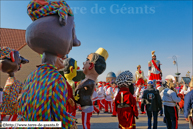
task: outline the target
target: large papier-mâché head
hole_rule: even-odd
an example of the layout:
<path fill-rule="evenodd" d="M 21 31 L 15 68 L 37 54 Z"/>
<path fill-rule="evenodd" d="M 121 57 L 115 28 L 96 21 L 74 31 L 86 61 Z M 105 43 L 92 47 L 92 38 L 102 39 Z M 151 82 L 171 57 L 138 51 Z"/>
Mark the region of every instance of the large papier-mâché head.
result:
<path fill-rule="evenodd" d="M 0 47 L 0 56 L 1 68 L 2 72 L 9 73 L 7 74 L 12 74 L 12 73 L 17 71 L 21 69 L 21 64 L 29 63 L 29 60 L 26 59 L 21 56 L 20 56 L 19 52 L 15 50 L 8 47 Z"/>
<path fill-rule="evenodd" d="M 77 65 L 77 61 L 72 58 L 68 58 L 63 61 L 64 66 L 64 70 L 62 71 L 64 71 L 64 75 L 67 80 L 71 80 L 75 77 L 77 76 L 77 70 L 78 66 Z"/>
<path fill-rule="evenodd" d="M 85 75 L 89 72 L 87 71 L 94 69 L 95 72 L 99 75 L 103 73 L 105 71 L 106 67 L 106 60 L 108 57 L 108 53 L 104 48 L 100 48 L 94 53 L 92 53 L 87 56 L 87 58 L 86 62 L 82 63 L 84 64 L 83 71 Z"/>
<path fill-rule="evenodd" d="M 34 0 L 29 3 L 28 8 L 28 14 L 31 18 L 33 21 L 28 27 L 26 30 L 26 41 L 29 47 L 35 51 L 40 54 L 42 54 L 45 52 L 50 53 L 59 57 L 62 57 L 67 54 L 71 50 L 73 46 L 80 46 L 80 41 L 76 38 L 75 31 L 74 17 L 72 12 L 70 8 L 66 2 L 64 1 L 57 1 L 59 2 L 53 1 L 47 2 L 47 0 Z"/>

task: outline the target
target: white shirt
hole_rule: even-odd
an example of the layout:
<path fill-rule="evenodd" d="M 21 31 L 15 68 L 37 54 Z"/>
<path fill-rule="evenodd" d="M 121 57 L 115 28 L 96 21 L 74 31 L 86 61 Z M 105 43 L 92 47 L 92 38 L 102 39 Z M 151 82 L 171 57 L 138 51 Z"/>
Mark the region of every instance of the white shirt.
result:
<path fill-rule="evenodd" d="M 114 99 L 111 97 L 114 97 L 113 90 L 113 88 L 112 87 L 108 87 L 105 93 L 106 93 L 106 99 L 104 100 L 108 101 L 112 101 Z"/>
<path fill-rule="evenodd" d="M 97 93 L 98 95 L 98 99 L 100 100 L 104 99 L 104 90 L 103 86 L 99 86 L 98 89 Z"/>

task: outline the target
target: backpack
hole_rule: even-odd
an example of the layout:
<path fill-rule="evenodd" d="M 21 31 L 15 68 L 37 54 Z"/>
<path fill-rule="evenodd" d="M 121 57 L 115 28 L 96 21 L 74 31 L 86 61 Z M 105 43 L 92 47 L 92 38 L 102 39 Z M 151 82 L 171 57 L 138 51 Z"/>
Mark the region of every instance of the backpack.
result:
<path fill-rule="evenodd" d="M 159 90 L 154 89 L 154 92 L 152 93 L 148 93 L 147 96 L 147 100 L 148 100 L 150 105 L 148 109 L 149 111 L 153 111 L 155 109 L 153 108 L 157 106 L 160 107 L 158 100 L 158 94 L 159 96 L 158 91 Z"/>

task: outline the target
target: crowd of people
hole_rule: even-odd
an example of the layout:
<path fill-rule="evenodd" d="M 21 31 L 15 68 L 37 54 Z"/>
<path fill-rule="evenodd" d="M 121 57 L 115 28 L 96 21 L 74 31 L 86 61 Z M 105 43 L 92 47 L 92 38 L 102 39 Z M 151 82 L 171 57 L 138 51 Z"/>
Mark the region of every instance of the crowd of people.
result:
<path fill-rule="evenodd" d="M 27 7 L 27 12 L 33 22 L 27 27 L 25 38 L 29 47 L 42 56 L 42 64 L 37 64 L 37 68 L 29 74 L 24 84 L 17 80 L 14 73 L 21 69 L 21 64 L 29 63 L 29 61 L 20 55 L 18 51 L 8 47 L 0 47 L 0 71 L 8 74 L 8 78 L 3 89 L 0 89 L 0 120 L 3 121 L 6 115 L 9 115 L 9 121 L 61 121 L 63 129 L 76 129 L 76 111 L 81 109 L 82 117 L 82 125 L 84 129 L 90 129 L 90 120 L 93 113 L 100 115 L 100 111 L 104 109 L 104 113 L 110 113 L 114 117 L 118 116 L 119 128 L 124 129 L 136 129 L 135 119 L 139 118 L 138 110 L 143 114 L 147 114 L 148 118 L 148 129 L 151 129 L 151 119 L 153 114 L 153 128 L 157 129 L 157 123 L 158 111 L 162 117 L 164 113 L 164 121 L 169 129 L 174 129 L 178 128 L 178 109 L 183 110 L 186 120 L 190 122 L 190 127 L 192 127 L 192 121 L 193 89 L 193 78 L 189 84 L 174 83 L 174 80 L 169 80 L 164 85 L 162 82 L 162 71 L 160 67 L 161 63 L 156 58 L 155 51 L 152 51 L 152 59 L 148 64 L 148 79 L 146 80 L 139 64 L 135 73 L 135 81 L 132 73 L 128 70 L 119 74 L 115 81 L 109 82 L 96 82 L 99 75 L 103 73 L 106 68 L 106 61 L 109 55 L 106 49 L 100 48 L 95 52 L 89 54 L 83 64 L 83 72 L 86 77 L 78 82 L 74 82 L 73 79 L 77 74 L 76 72 L 78 68 L 76 59 L 66 57 L 74 46 L 80 46 L 81 42 L 77 38 L 75 33 L 74 16 L 72 11 L 67 3 L 63 1 L 32 0 Z M 63 75 L 58 71 L 62 69 Z"/>

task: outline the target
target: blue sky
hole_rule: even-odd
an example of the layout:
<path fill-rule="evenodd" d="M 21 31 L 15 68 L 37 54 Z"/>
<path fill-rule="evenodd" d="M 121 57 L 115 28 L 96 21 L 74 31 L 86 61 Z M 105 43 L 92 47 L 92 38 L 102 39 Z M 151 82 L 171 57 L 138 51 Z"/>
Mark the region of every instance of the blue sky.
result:
<path fill-rule="evenodd" d="M 151 59 L 151 51 L 156 50 L 157 59 L 162 62 L 161 68 L 163 72 L 163 80 L 168 74 L 174 75 L 178 69 L 173 64 L 172 56 L 175 55 L 177 56 L 179 71 L 181 73 L 181 77 L 186 75 L 187 71 L 190 71 L 192 76 L 192 1 L 66 1 L 75 13 L 76 34 L 82 45 L 79 47 L 73 48 L 69 55 L 71 57 L 78 61 L 78 65 L 82 68 L 83 64 L 88 54 L 95 51 L 100 47 L 105 48 L 109 53 L 109 57 L 107 60 L 107 67 L 105 72 L 99 76 L 98 80 L 104 80 L 108 72 L 115 72 L 115 74 L 119 71 L 130 70 L 134 75 L 137 65 L 141 64 L 141 67 L 147 77 L 148 63 Z M 26 12 L 29 1 L 1 1 L 1 27 L 3 28 L 26 29 L 30 23 L 33 23 Z"/>

